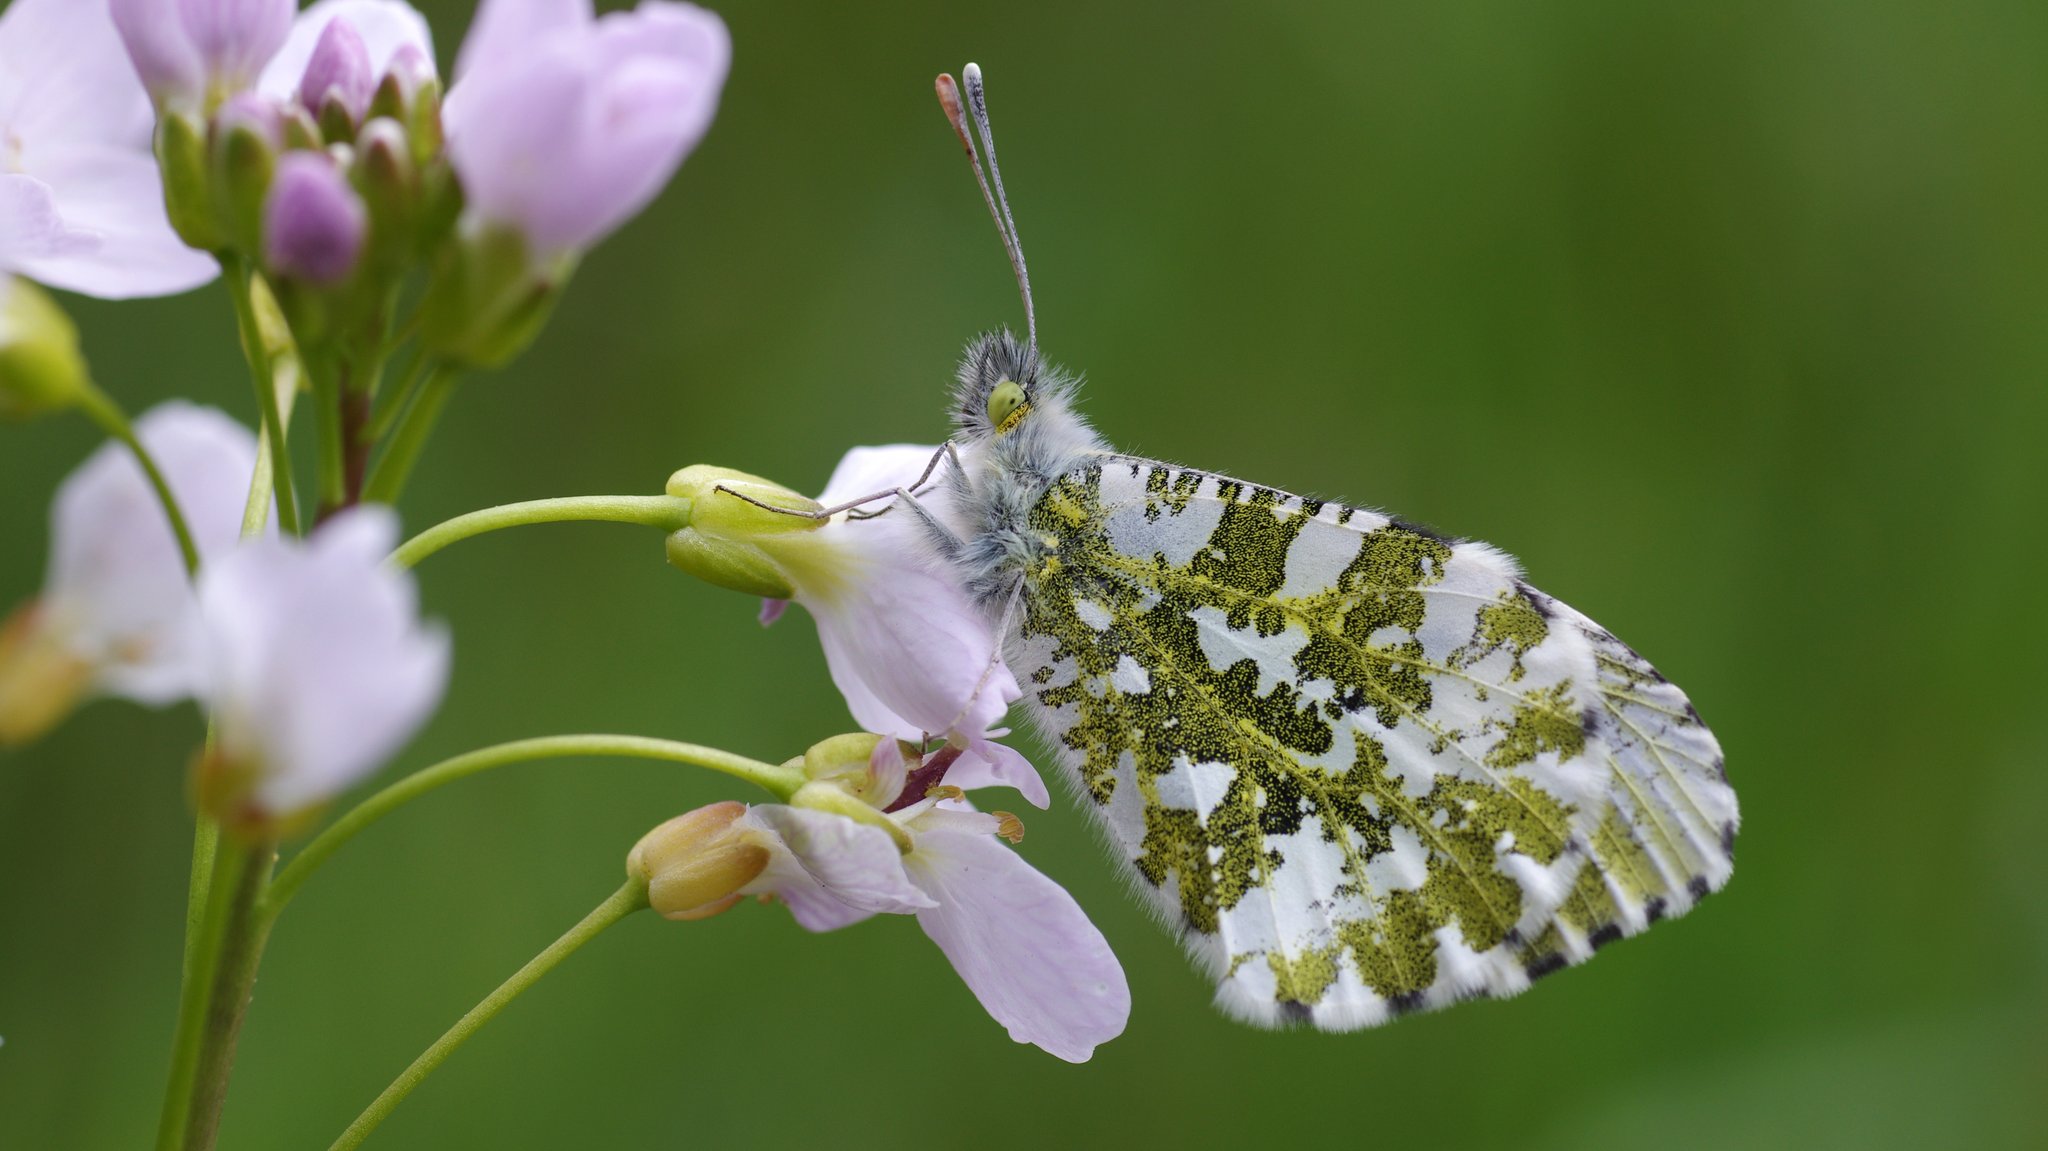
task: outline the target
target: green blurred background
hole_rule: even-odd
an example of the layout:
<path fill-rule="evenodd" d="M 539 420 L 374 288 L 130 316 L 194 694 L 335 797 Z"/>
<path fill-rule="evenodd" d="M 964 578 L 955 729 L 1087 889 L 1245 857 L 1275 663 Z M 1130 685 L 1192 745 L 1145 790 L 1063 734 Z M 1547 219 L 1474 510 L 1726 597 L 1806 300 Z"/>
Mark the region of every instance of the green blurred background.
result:
<path fill-rule="evenodd" d="M 1128 1032 L 1078 1068 L 1007 1040 L 907 919 L 812 937 L 769 908 L 682 926 L 637 916 L 579 954 L 450 1061 L 374 1138 L 376 1148 L 1065 1145 L 2040 1146 L 2048 1139 L 2048 925 L 2040 847 L 2048 814 L 2043 495 L 2048 488 L 2048 7 L 2022 0 L 1450 3 L 761 5 L 730 2 L 736 66 L 715 128 L 663 199 L 587 260 L 552 327 L 519 363 L 462 391 L 403 509 L 414 528 L 484 504 L 570 493 L 651 492 L 687 462 L 736 465 L 815 491 L 847 445 L 941 437 L 944 389 L 963 340 L 1021 316 L 996 241 L 929 89 L 936 71 L 984 63 L 1050 356 L 1087 373 L 1086 410 L 1120 447 L 1391 509 L 1516 552 L 1540 584 L 1605 622 L 1685 686 L 1722 739 L 1746 815 L 1733 885 L 1699 909 L 1509 1002 L 1471 1005 L 1362 1034 L 1256 1033 L 1221 1018 L 1176 948 L 1128 898 L 1071 801 L 1028 820 L 1024 854 L 1076 893 L 1124 959 L 1136 1001 Z M 596 761 L 515 767 L 434 795 L 366 834 L 313 883 L 277 931 L 245 1032 L 224 1147 L 322 1147 L 441 1028 L 612 889 L 640 831 L 737 786 L 663 765 Z M 189 824 L 183 767 L 202 730 L 194 713 L 99 703 L 0 769 L 0 1147 L 138 1148 L 152 1133 L 173 1015 Z M 458 638 L 447 705 L 391 773 L 501 739 L 576 730 L 663 734 L 778 759 L 849 725 L 803 617 L 762 632 L 750 602 L 674 573 L 645 529 L 574 524 L 470 541 L 422 567 L 425 601 Z M 99 376 L 133 407 L 192 394 L 250 418 L 224 294 L 217 286 L 183 299 L 117 306 L 74 300 Z M 81 420 L 0 431 L 0 602 L 39 585 L 48 491 L 95 443 Z M 471 5 L 427 4 L 449 59 Z"/>

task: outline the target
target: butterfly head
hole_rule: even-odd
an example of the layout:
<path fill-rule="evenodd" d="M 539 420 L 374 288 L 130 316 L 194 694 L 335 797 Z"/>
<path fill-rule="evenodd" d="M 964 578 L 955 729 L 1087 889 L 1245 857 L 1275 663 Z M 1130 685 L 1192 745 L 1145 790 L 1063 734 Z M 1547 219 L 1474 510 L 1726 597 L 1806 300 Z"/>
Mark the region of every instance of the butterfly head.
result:
<path fill-rule="evenodd" d="M 963 441 L 978 442 L 1012 436 L 1028 423 L 1044 392 L 1040 379 L 1041 366 L 1036 354 L 1006 329 L 978 336 L 967 348 L 959 369 L 954 420 Z"/>

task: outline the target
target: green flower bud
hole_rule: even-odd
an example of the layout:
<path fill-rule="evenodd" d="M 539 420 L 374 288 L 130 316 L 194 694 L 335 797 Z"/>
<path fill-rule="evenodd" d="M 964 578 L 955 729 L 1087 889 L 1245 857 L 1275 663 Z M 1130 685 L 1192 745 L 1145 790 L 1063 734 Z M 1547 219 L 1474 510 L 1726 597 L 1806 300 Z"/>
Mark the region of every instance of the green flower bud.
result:
<path fill-rule="evenodd" d="M 156 127 L 155 150 L 163 181 L 167 214 L 174 230 L 187 245 L 203 251 L 219 251 L 225 240 L 220 233 L 211 193 L 210 169 L 203 125 L 188 114 L 165 109 Z"/>
<path fill-rule="evenodd" d="M 18 420 L 74 406 L 85 395 L 90 383 L 87 368 L 80 352 L 76 330 L 68 316 L 43 290 L 26 280 L 0 274 L 0 418 Z"/>
<path fill-rule="evenodd" d="M 370 233 L 367 255 L 371 266 L 401 272 L 414 248 L 414 235 L 419 209 L 420 182 L 400 123 L 390 118 L 374 118 L 365 125 L 358 138 L 358 152 L 354 174 L 356 186 L 368 210 Z"/>
<path fill-rule="evenodd" d="M 691 525 L 667 537 L 668 562 L 706 582 L 767 599 L 789 599 L 796 593 L 788 572 L 809 550 L 805 536 L 825 523 L 820 519 L 774 511 L 775 507 L 808 513 L 821 510 L 817 502 L 763 478 L 729 469 L 694 464 L 675 473 L 666 484 L 667 495 L 692 500 Z"/>
<path fill-rule="evenodd" d="M 250 122 L 232 122 L 224 119 L 217 127 L 212 149 L 213 187 L 227 242 L 244 253 L 261 253 L 264 203 L 275 171 L 279 141 L 261 125 Z"/>

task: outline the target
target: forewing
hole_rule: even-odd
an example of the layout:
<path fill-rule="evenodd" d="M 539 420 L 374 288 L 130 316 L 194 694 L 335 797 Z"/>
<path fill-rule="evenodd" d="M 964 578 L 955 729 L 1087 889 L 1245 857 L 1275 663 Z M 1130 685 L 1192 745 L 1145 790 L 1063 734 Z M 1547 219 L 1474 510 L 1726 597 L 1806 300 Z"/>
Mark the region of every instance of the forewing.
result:
<path fill-rule="evenodd" d="M 1478 995 L 1505 996 L 1617 939 L 1684 910 L 1728 879 L 1737 811 L 1715 740 L 1681 692 L 1596 623 L 1523 583 L 1511 559 L 1481 543 L 1448 541 L 1381 515 L 1148 461 L 1109 457 L 1059 479 L 1030 515 L 1036 546 L 1012 653 L 1038 720 L 1145 891 L 1219 981 L 1218 1005 L 1247 1021 L 1351 1029 Z"/>

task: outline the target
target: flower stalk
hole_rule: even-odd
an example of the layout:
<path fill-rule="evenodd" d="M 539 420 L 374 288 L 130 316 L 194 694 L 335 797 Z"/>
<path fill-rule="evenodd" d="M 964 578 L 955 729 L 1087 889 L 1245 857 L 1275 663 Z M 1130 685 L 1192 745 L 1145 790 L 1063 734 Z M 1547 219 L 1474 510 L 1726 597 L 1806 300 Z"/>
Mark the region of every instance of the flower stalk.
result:
<path fill-rule="evenodd" d="M 707 768 L 759 786 L 785 801 L 806 781 L 802 769 L 773 765 L 702 745 L 629 735 L 579 734 L 535 738 L 504 743 L 468 752 L 429 766 L 381 790 L 334 821 L 291 859 L 271 884 L 263 900 L 273 915 L 281 912 L 313 873 L 332 855 L 362 831 L 409 802 L 456 781 L 501 766 L 544 759 L 599 756 L 658 760 Z"/>
<path fill-rule="evenodd" d="M 408 569 L 455 542 L 502 529 L 535 524 L 588 521 L 640 524 L 673 534 L 691 523 L 692 501 L 687 498 L 665 495 L 564 497 L 514 503 L 477 510 L 440 523 L 416 535 L 392 553 L 391 562 Z"/>
<path fill-rule="evenodd" d="M 574 927 L 534 957 L 462 1017 L 407 1067 L 356 1119 L 331 1146 L 329 1151 L 349 1151 L 361 1144 L 417 1086 L 463 1044 L 510 1003 L 579 948 L 625 917 L 649 906 L 646 880 L 632 877 Z"/>

